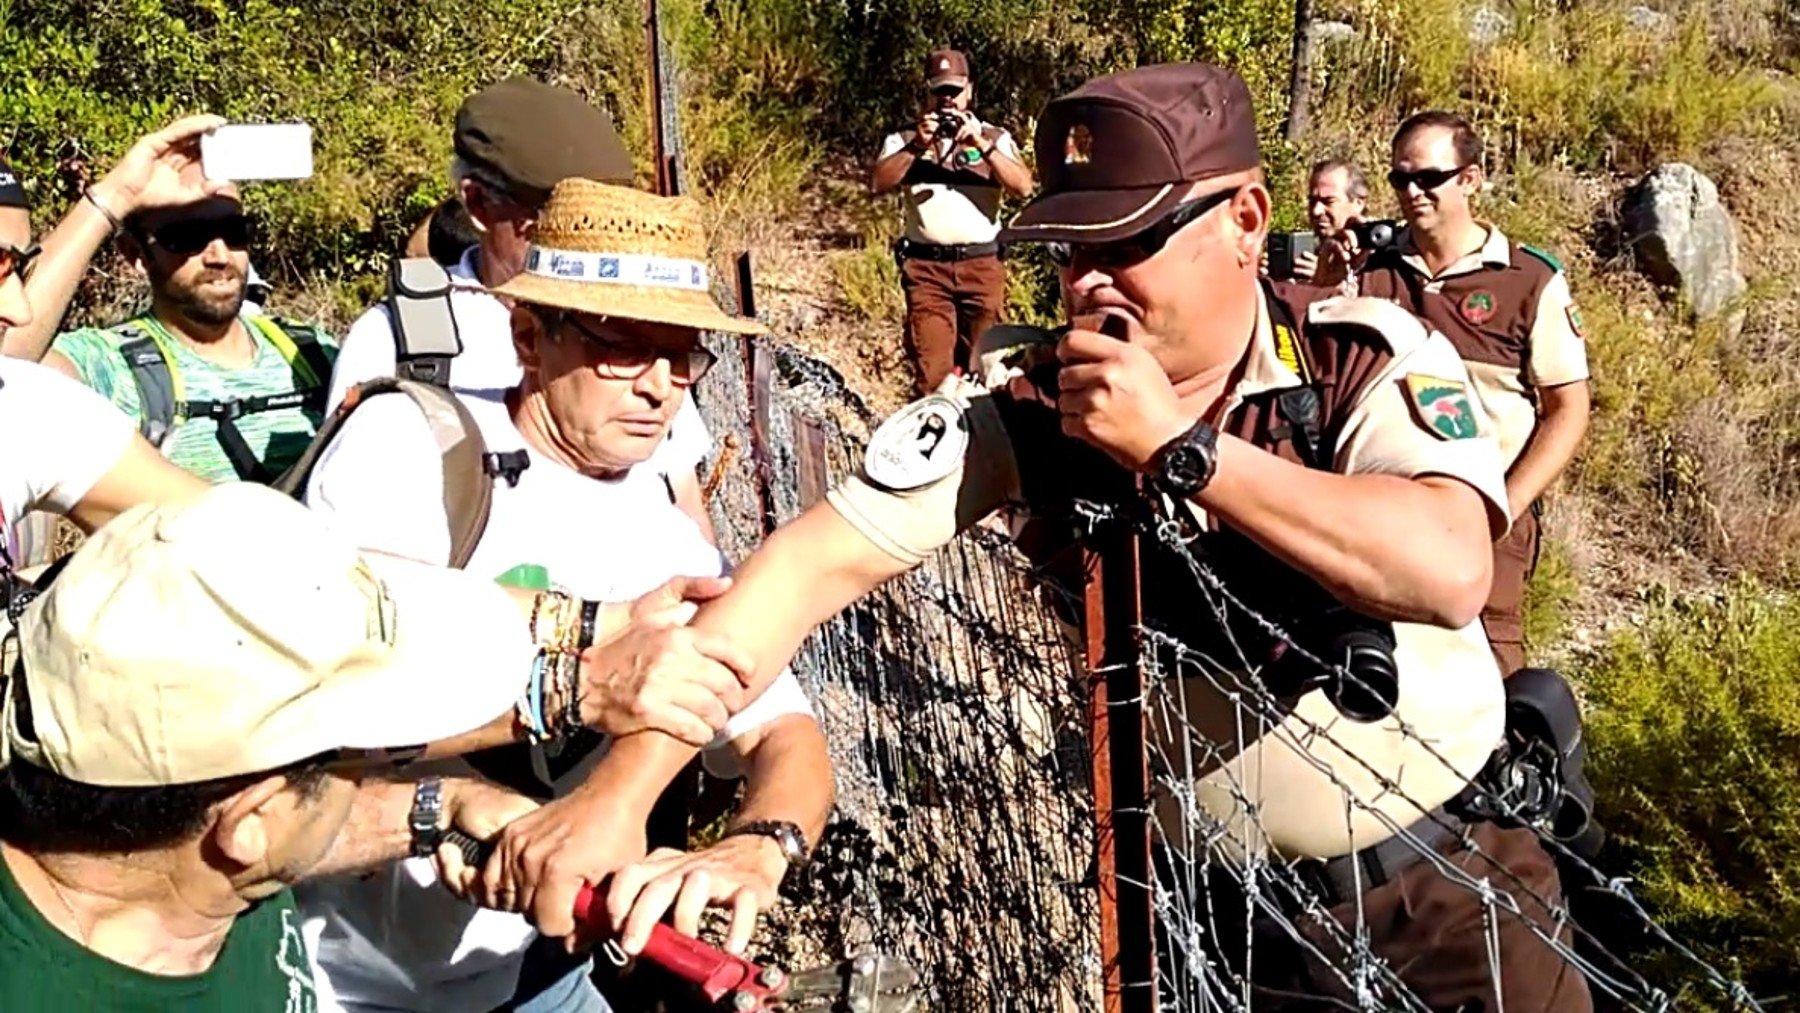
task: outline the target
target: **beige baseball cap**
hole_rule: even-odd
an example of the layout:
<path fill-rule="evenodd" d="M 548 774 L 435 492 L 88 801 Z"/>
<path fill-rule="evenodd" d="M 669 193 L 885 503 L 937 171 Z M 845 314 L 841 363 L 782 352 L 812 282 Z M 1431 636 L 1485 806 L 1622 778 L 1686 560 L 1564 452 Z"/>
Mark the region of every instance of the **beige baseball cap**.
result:
<path fill-rule="evenodd" d="M 31 604 L 19 622 L 19 664 L 6 691 L 0 762 L 21 759 L 77 782 L 118 788 L 182 784 L 266 771 L 333 751 L 372 758 L 476 729 L 508 710 L 528 674 L 533 648 L 516 606 L 501 587 L 472 575 L 355 550 L 300 503 L 264 487 L 235 482 L 181 503 L 133 508 L 90 537 L 46 593 Z"/>

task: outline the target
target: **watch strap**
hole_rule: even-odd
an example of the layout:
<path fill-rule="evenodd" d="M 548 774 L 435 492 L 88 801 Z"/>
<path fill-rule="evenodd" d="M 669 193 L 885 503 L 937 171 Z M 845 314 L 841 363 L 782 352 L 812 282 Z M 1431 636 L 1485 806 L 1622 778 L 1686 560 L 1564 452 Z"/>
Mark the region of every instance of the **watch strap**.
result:
<path fill-rule="evenodd" d="M 412 804 L 408 816 L 410 836 L 410 853 L 416 857 L 428 857 L 434 854 L 443 836 L 442 820 L 443 812 L 442 783 L 439 777 L 427 777 L 419 780 L 415 785 Z"/>
<path fill-rule="evenodd" d="M 811 847 L 803 830 L 794 822 L 773 820 L 759 820 L 745 823 L 725 831 L 724 838 L 750 835 L 767 837 L 775 841 L 781 849 L 783 856 L 787 861 L 790 869 L 807 863 L 810 859 Z"/>

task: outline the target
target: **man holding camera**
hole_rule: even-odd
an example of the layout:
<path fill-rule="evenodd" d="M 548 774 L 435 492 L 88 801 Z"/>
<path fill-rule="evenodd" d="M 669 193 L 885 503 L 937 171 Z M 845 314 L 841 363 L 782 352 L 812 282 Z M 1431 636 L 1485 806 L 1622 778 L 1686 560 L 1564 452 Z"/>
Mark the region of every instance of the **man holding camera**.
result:
<path fill-rule="evenodd" d="M 1154 728 L 1167 755 L 1197 759 L 1157 802 L 1178 830 L 1221 829 L 1220 850 L 1186 859 L 1232 864 L 1234 847 L 1269 853 L 1321 897 L 1337 932 L 1309 918 L 1304 940 L 1283 936 L 1264 911 L 1232 923 L 1255 930 L 1257 1009 L 1316 1008 L 1318 998 L 1356 999 L 1337 971 L 1348 946 L 1368 946 L 1428 1008 L 1509 1007 L 1579 1011 L 1591 1008 L 1581 978 L 1543 940 L 1569 938 L 1543 908 L 1561 895 L 1555 868 L 1532 832 L 1449 813 L 1501 740 L 1505 721 L 1501 680 L 1475 618 L 1488 588 L 1491 539 L 1508 525 L 1497 447 L 1470 404 L 1468 374 L 1451 344 L 1390 304 L 1262 281 L 1257 262 L 1271 214 L 1247 86 L 1223 68 L 1184 64 L 1147 67 L 1096 79 L 1047 106 L 1035 137 L 1045 190 L 1006 230 L 1007 241 L 1051 243 L 1071 324 L 1060 333 L 996 327 L 977 346 L 984 384 L 954 377 L 886 422 L 871 439 L 861 472 L 771 537 L 739 570 L 732 590 L 701 608 L 695 628 L 726 632 L 757 657 L 758 685 L 770 679 L 810 628 L 1003 507 L 1024 511 L 1032 560 L 1052 567 L 1096 519 L 1149 517 L 1140 536 L 1142 626 L 1172 635 L 1193 650 L 1162 655 L 1189 723 Z M 659 784 L 689 755 L 645 738 L 623 743 L 604 763 Z M 1491 907 L 1467 882 L 1487 878 L 1510 897 Z M 1353 639 L 1358 657 L 1329 667 L 1319 660 Z M 1386 683 L 1364 663 L 1382 654 Z M 1369 676 L 1351 686 L 1338 665 Z"/>
<path fill-rule="evenodd" d="M 1492 419 L 1506 470 L 1507 505 L 1512 518 L 1511 533 L 1495 545 L 1493 587 L 1481 617 L 1503 675 L 1525 666 L 1522 619 L 1523 594 L 1539 553 L 1538 499 L 1572 459 L 1586 430 L 1590 409 L 1589 373 L 1579 314 L 1560 264 L 1547 253 L 1512 242 L 1496 227 L 1475 218 L 1470 201 L 1483 182 L 1482 142 L 1465 118 L 1445 111 L 1426 111 L 1405 120 L 1394 137 L 1389 177 L 1407 224 L 1390 248 L 1373 253 L 1356 278 L 1359 293 L 1395 301 L 1447 336 L 1465 360 L 1478 402 Z"/>
<path fill-rule="evenodd" d="M 873 169 L 870 188 L 877 195 L 901 189 L 905 216 L 903 236 L 896 248 L 907 306 L 904 338 L 908 357 L 914 365 L 920 394 L 930 392 L 958 366 L 967 366 L 970 346 L 999 316 L 1005 299 L 1005 275 L 997 241 L 1002 195 L 1028 195 L 1034 182 L 1008 131 L 982 121 L 970 111 L 974 95 L 966 55 L 943 48 L 927 58 L 927 101 L 913 129 L 889 134 Z"/>

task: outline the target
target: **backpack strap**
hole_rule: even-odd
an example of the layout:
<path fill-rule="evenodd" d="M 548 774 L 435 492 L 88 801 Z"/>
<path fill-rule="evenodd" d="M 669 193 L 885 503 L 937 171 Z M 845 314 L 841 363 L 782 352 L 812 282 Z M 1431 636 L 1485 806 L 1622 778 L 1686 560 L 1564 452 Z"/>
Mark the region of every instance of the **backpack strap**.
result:
<path fill-rule="evenodd" d="M 354 386 L 292 467 L 272 483 L 274 488 L 296 499 L 302 497 L 318 460 L 359 405 L 382 394 L 397 393 L 407 395 L 422 412 L 440 451 L 443 480 L 443 502 L 451 540 L 450 566 L 460 569 L 468 563 L 485 530 L 491 509 L 494 475 L 483 465 L 488 455 L 478 425 L 461 400 L 447 390 L 436 385 L 398 378 L 379 378 Z"/>
<path fill-rule="evenodd" d="M 318 389 L 323 392 L 332 373 L 332 361 L 312 329 L 296 325 L 291 326 L 285 321 L 261 315 L 251 315 L 244 318 L 253 328 L 273 345 L 295 372 L 300 387 Z M 319 409 L 322 410 L 322 396 Z"/>
<path fill-rule="evenodd" d="M 138 390 L 140 406 L 139 430 L 145 439 L 160 450 L 175 426 L 183 396 L 180 378 L 173 365 L 174 357 L 154 328 L 142 326 L 131 320 L 117 329 L 123 340 L 118 347 Z"/>
<path fill-rule="evenodd" d="M 450 302 L 452 282 L 444 267 L 428 257 L 395 260 L 391 270 L 387 303 L 395 341 L 396 377 L 449 387 L 451 362 L 464 349 Z"/>

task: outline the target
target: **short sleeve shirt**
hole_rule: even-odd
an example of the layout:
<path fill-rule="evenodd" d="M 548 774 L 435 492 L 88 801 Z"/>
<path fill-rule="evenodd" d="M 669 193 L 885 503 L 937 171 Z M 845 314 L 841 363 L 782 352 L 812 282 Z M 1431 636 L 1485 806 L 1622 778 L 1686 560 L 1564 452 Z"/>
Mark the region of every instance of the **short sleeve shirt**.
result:
<path fill-rule="evenodd" d="M 13 524 L 29 511 L 43 508 L 67 513 L 125 453 L 134 432 L 129 420 L 93 392 L 49 367 L 18 359 L 0 356 L 0 433 L 7 434 L 5 454 L 0 456 L 0 524 Z"/>
<path fill-rule="evenodd" d="M 998 236 L 1001 189 L 983 164 L 966 162 L 966 147 L 955 145 L 951 138 L 939 138 L 930 149 L 920 155 L 902 185 L 905 238 L 913 242 L 937 245 L 969 245 L 993 242 Z M 997 151 L 1016 160 L 1020 157 L 1015 141 L 1006 130 L 984 125 Z M 912 130 L 887 135 L 877 158 L 886 158 L 902 150 L 913 138 Z M 984 171 L 971 171 L 971 165 Z"/>
<path fill-rule="evenodd" d="M 1290 857 L 1330 857 L 1364 848 L 1390 836 L 1382 816 L 1406 827 L 1422 815 L 1409 799 L 1433 806 L 1455 796 L 1485 763 L 1504 730 L 1504 703 L 1500 677 L 1478 620 L 1455 630 L 1416 623 L 1393 623 L 1400 680 L 1396 714 L 1414 733 L 1402 734 L 1394 721 L 1346 722 L 1319 690 L 1302 695 L 1289 718 L 1237 748 L 1247 718 L 1213 681 L 1202 677 L 1180 679 L 1188 724 L 1159 730 L 1170 750 L 1213 759 L 1196 771 L 1193 789 L 1198 804 L 1239 831 L 1236 838 Z M 1410 479 L 1447 478 L 1466 484 L 1482 499 L 1493 534 L 1507 530 L 1507 501 L 1496 442 L 1470 401 L 1468 372 L 1449 342 L 1394 305 L 1371 299 L 1331 299 L 1310 306 L 1307 328 L 1354 329 L 1363 336 L 1339 364 L 1339 405 L 1334 413 L 1331 470 L 1344 474 L 1381 474 Z M 954 377 L 944 391 L 967 405 L 968 445 L 958 470 L 937 485 L 906 493 L 889 493 L 861 475 L 832 490 L 827 499 L 852 525 L 899 560 L 915 562 L 990 511 L 1025 497 L 1031 458 L 1053 465 L 1066 454 L 1024 454 L 988 391 Z M 1273 430 L 1255 414 L 1270 393 L 1305 384 L 1283 347 L 1266 298 L 1237 385 L 1226 399 L 1221 430 L 1257 444 Z M 1146 587 L 1146 609 L 1204 608 L 1192 587 L 1184 587 L 1174 602 L 1154 599 L 1158 589 Z M 1316 741 L 1309 728 L 1326 726 L 1341 748 Z"/>
<path fill-rule="evenodd" d="M 247 367 L 231 368 L 201 357 L 177 339 L 164 342 L 174 353 L 173 369 L 179 373 L 183 399 L 190 401 L 229 401 L 253 396 L 286 394 L 309 387 L 298 367 L 289 363 L 276 346 L 245 318 L 245 327 L 255 346 L 254 359 Z M 51 348 L 72 362 L 82 382 L 103 396 L 139 426 L 144 422 L 140 390 L 120 348 L 129 339 L 121 328 L 86 328 L 58 335 Z M 290 407 L 245 415 L 234 422 L 255 456 L 271 474 L 279 474 L 298 460 L 322 422 L 322 412 L 306 407 Z M 209 417 L 178 421 L 160 449 L 173 463 L 211 482 L 236 481 L 239 477 L 218 438 L 218 423 Z M 336 342 L 320 328 L 283 320 L 282 325 L 291 332 L 305 332 L 321 345 L 328 357 L 336 356 Z"/>
<path fill-rule="evenodd" d="M 1479 402 L 1494 424 L 1504 466 L 1510 468 L 1529 440 L 1537 424 L 1537 390 L 1587 380 L 1589 370 L 1579 311 L 1575 305 L 1564 272 L 1549 257 L 1512 243 L 1499 229 L 1492 226 L 1481 248 L 1433 275 L 1416 250 L 1409 230 L 1402 231 L 1395 249 L 1369 258 L 1355 281 L 1359 294 L 1395 301 L 1445 335 L 1465 360 Z"/>
<path fill-rule="evenodd" d="M 291 892 L 285 890 L 256 904 L 238 916 L 212 966 L 197 975 L 171 976 L 147 973 L 92 952 L 50 924 L 20 888 L 9 866 L 0 860 L 0 1008 L 12 1013 L 60 1013 L 71 1010 L 104 1010 L 113 1013 L 316 1013 L 318 1006 L 309 957 Z"/>

